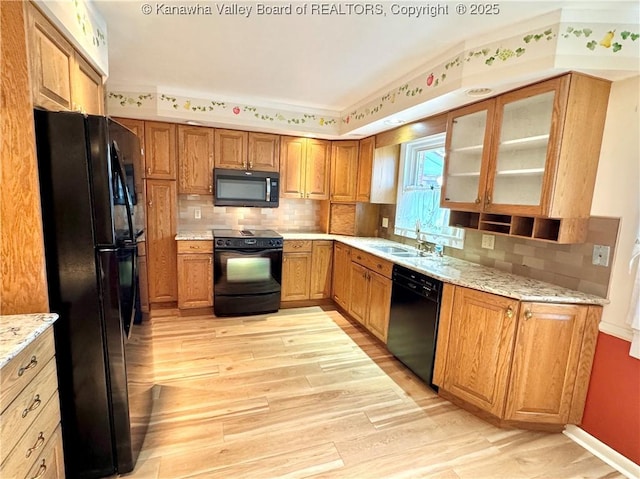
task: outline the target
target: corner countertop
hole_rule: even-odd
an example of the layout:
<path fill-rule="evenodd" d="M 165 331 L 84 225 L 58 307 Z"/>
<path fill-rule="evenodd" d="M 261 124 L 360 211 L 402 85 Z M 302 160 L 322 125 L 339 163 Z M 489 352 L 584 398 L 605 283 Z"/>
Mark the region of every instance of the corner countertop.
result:
<path fill-rule="evenodd" d="M 54 313 L 38 313 L 34 314 L 6 315 L 0 315 L 0 369 L 22 351 L 28 345 L 32 342 L 58 319 L 58 314 Z"/>
<path fill-rule="evenodd" d="M 323 233 L 280 232 L 285 240 L 315 240 L 328 239 L 338 241 L 418 272 L 449 283 L 524 301 L 576 304 L 606 305 L 610 302 L 605 298 L 573 290 L 545 282 L 509 273 L 493 268 L 447 256 L 443 258 L 417 256 L 408 258 L 399 257 L 377 250 L 374 246 L 398 246 L 411 250 L 411 246 L 380 238 L 343 236 Z M 176 240 L 213 240 L 212 230 L 207 232 L 181 232 L 176 236 Z"/>

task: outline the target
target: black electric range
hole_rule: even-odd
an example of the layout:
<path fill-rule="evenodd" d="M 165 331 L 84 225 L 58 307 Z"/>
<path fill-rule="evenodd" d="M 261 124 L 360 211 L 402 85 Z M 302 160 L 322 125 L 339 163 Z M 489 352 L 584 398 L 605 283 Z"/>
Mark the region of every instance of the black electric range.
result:
<path fill-rule="evenodd" d="M 283 237 L 273 230 L 214 230 L 214 311 L 216 316 L 232 316 L 261 314 L 278 311 L 280 305 L 283 247 Z"/>

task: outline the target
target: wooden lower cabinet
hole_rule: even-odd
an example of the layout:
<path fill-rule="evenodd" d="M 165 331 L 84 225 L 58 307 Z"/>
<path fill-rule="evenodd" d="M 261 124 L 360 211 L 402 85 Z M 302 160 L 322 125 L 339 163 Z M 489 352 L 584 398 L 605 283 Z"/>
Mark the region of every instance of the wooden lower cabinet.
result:
<path fill-rule="evenodd" d="M 351 248 L 347 245 L 338 242 L 334 242 L 333 264 L 332 287 L 332 299 L 345 310 L 349 310 L 349 302 L 351 286 L 350 284 L 351 270 Z"/>
<path fill-rule="evenodd" d="M 286 302 L 286 301 L 307 300 L 309 299 L 311 277 L 311 272 L 312 252 L 294 252 L 296 253 L 285 252 L 283 259 L 282 284 L 281 293 L 281 301 Z"/>
<path fill-rule="evenodd" d="M 602 307 L 598 306 L 523 302 L 462 287 L 447 286 L 443 295 L 436 358 L 436 383 L 448 394 L 475 408 L 488 413 L 506 424 L 541 424 L 552 425 L 579 424 L 582 418 Z"/>
<path fill-rule="evenodd" d="M 510 383 L 507 395 L 505 419 L 511 420 L 565 424 L 569 423 L 572 406 L 573 395 L 576 388 L 576 373 L 580 366 L 580 359 L 587 320 L 588 307 L 573 305 L 564 305 L 533 303 L 521 303 Z"/>
<path fill-rule="evenodd" d="M 386 343 L 390 311 L 392 283 L 391 278 L 392 264 L 369 254 L 353 249 L 351 253 L 350 285 L 349 314 L 364 326 L 377 338 Z"/>
<path fill-rule="evenodd" d="M 53 327 L 49 327 L 7 363 L 0 370 L 0 459 L 0 477 L 15 478 L 65 478 L 60 429 L 60 409 L 55 354 Z"/>
<path fill-rule="evenodd" d="M 210 242 L 180 242 L 177 267 L 178 269 L 178 305 L 179 309 L 201 308 L 213 306 L 213 252 L 195 253 L 182 253 L 183 243 L 212 243 Z"/>
<path fill-rule="evenodd" d="M 325 299 L 331 297 L 331 291 L 333 255 L 333 240 L 314 240 L 312 246 L 311 280 L 310 287 L 309 299 Z"/>
<path fill-rule="evenodd" d="M 147 204 L 147 222 L 146 245 L 149 292 L 149 303 L 173 302 L 177 301 L 177 286 L 176 282 L 177 272 L 177 249 L 175 237 L 176 233 L 176 216 L 177 194 L 176 181 L 168 180 L 146 180 Z"/>
<path fill-rule="evenodd" d="M 329 298 L 331 291 L 331 272 L 333 249 L 333 240 L 319 240 L 315 241 L 305 240 L 287 240 L 284 244 L 281 302 Z"/>

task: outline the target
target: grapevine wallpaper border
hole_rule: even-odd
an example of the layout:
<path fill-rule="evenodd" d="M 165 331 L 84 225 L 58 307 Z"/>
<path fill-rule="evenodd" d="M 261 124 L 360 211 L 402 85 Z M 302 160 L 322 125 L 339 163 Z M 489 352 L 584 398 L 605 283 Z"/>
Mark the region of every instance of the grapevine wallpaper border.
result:
<path fill-rule="evenodd" d="M 339 135 L 457 90 L 465 85 L 473 85 L 474 75 L 485 79 L 487 72 L 508 76 L 511 71 L 519 71 L 531 64 L 538 68 L 541 61 L 546 62 L 550 71 L 554 69 L 590 67 L 590 59 L 580 63 L 580 59 L 593 56 L 612 59 L 607 61 L 610 69 L 620 64 L 620 70 L 628 70 L 634 59 L 640 58 L 640 33 L 629 25 L 596 24 L 592 25 L 566 22 L 544 27 L 482 46 L 463 50 L 411 79 L 403 82 L 373 100 L 342 112 L 305 113 L 293 110 L 295 107 L 280 109 L 212 98 L 187 97 L 158 92 L 150 93 L 135 93 L 111 90 L 107 95 L 109 107 L 117 109 L 147 109 L 155 115 L 197 120 L 259 125 L 270 124 L 276 127 L 297 127 L 302 130 Z M 519 66 L 514 70 L 501 70 L 505 66 Z M 562 57 L 564 63 L 553 63 Z"/>

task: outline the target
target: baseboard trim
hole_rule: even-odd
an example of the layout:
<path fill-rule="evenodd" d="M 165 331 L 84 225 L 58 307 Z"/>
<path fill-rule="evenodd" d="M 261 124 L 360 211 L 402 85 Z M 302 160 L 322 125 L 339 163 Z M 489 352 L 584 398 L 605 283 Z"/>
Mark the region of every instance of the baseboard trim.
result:
<path fill-rule="evenodd" d="M 573 425 L 568 425 L 563 432 L 563 434 L 611 466 L 630 479 L 636 479 L 640 477 L 640 466 L 616 451 L 601 441 L 577 426 Z"/>

